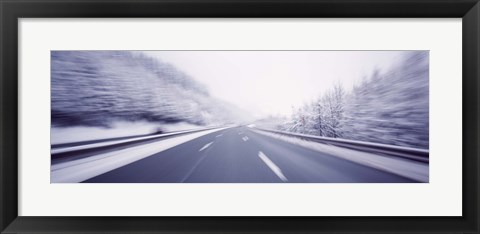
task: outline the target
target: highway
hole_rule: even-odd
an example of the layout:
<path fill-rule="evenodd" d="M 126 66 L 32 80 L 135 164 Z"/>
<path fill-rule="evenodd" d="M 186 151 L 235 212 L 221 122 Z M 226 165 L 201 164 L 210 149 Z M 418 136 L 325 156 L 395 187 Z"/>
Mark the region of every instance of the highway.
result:
<path fill-rule="evenodd" d="M 281 140 L 264 134 L 245 126 L 220 129 L 192 139 L 187 139 L 182 143 L 154 153 L 144 153 L 148 156 L 139 157 L 103 172 L 98 172 L 92 176 L 77 178 L 88 178 L 73 182 L 96 183 L 404 183 L 421 182 L 387 170 L 383 170 L 339 157 L 327 152 L 322 152 L 297 144 Z M 52 182 L 60 181 L 60 176 L 71 172 L 59 173 L 67 167 L 61 164 L 52 166 Z M 401 163 L 411 163 L 414 167 L 420 164 L 402 159 Z M 420 166 L 428 171 L 428 163 Z M 92 158 L 88 163 L 95 163 Z M 158 139 L 159 144 L 163 141 Z"/>

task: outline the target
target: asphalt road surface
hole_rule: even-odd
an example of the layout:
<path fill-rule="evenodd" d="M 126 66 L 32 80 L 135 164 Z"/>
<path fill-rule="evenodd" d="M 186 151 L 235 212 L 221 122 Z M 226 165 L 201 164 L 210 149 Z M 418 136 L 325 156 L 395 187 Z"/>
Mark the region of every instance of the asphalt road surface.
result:
<path fill-rule="evenodd" d="M 222 130 L 205 135 L 121 167 L 84 181 L 88 183 L 178 183 L 182 182 L 189 183 L 321 183 L 325 182 L 344 183 L 360 182 L 367 183 L 410 183 L 416 181 L 393 174 L 349 161 L 344 159 L 309 149 L 301 146 L 276 139 L 256 132 L 247 127 L 242 126 Z"/>

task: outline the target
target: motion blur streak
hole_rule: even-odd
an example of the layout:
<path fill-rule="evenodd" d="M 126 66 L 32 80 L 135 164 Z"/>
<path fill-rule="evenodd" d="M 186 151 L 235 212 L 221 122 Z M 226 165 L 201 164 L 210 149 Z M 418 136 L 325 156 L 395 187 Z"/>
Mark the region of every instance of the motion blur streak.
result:
<path fill-rule="evenodd" d="M 338 183 L 429 183 L 429 51 L 167 51 L 51 51 L 51 183 Z M 373 64 L 381 64 L 374 70 Z M 339 74 L 346 76 L 334 78 Z"/>
<path fill-rule="evenodd" d="M 347 92 L 343 86 L 339 84 L 335 85 L 330 91 L 323 94 L 302 106 L 295 107 L 291 118 L 263 119 L 262 124 L 281 130 L 327 137 L 340 138 L 379 143 L 428 149 L 429 143 L 429 53 L 425 51 L 407 52 L 398 64 L 385 72 L 381 73 L 377 70 L 373 72 L 369 78 L 365 77 L 361 82 L 355 85 L 351 91 Z"/>

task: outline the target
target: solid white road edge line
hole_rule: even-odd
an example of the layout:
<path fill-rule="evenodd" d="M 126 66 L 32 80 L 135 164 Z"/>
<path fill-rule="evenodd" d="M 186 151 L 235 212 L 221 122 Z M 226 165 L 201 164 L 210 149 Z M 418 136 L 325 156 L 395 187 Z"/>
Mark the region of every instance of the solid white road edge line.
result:
<path fill-rule="evenodd" d="M 222 128 L 204 131 L 180 136 L 142 145 L 105 153 L 89 157 L 63 163 L 56 164 L 51 166 L 51 183 L 78 183 L 123 166 L 150 156 L 202 136 L 225 129 L 230 128 L 229 126 L 225 128 Z"/>
<path fill-rule="evenodd" d="M 155 138 L 170 136 L 174 136 L 179 134 L 182 133 L 197 132 L 203 129 L 196 129 L 192 130 L 188 130 L 169 133 L 153 135 L 148 136 L 131 138 L 122 140 L 107 141 L 105 142 L 93 143 L 85 145 L 74 146 L 64 147 L 56 149 L 51 149 L 51 154 L 70 152 L 78 150 L 89 149 L 106 146 L 109 146 L 124 143 L 132 142 L 142 140 L 154 139 Z"/>
<path fill-rule="evenodd" d="M 213 142 L 211 142 L 205 145 L 200 149 L 198 150 L 199 152 L 202 151 L 210 146 Z"/>
<path fill-rule="evenodd" d="M 284 136 L 279 134 L 269 133 L 254 129 L 252 129 L 253 132 L 279 140 L 308 148 L 320 152 L 329 154 L 329 155 L 347 160 L 363 165 L 408 178 L 421 182 L 428 183 L 429 181 L 429 164 L 427 164 L 410 160 L 406 160 L 397 158 L 392 158 L 374 154 L 331 145 L 329 145 L 303 140 L 297 138 Z"/>
<path fill-rule="evenodd" d="M 258 155 L 260 158 L 282 181 L 287 182 L 288 182 L 288 180 L 284 175 L 279 167 L 272 162 L 263 152 L 259 151 Z"/>

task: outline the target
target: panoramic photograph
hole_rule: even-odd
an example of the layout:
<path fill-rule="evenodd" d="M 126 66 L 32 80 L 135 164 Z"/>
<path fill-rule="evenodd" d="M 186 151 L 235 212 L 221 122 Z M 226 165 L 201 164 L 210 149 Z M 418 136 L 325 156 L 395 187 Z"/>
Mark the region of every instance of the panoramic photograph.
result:
<path fill-rule="evenodd" d="M 429 51 L 172 51 L 129 51 L 123 50 L 97 51 L 64 50 L 51 52 L 51 156 L 50 183 L 429 183 Z"/>

